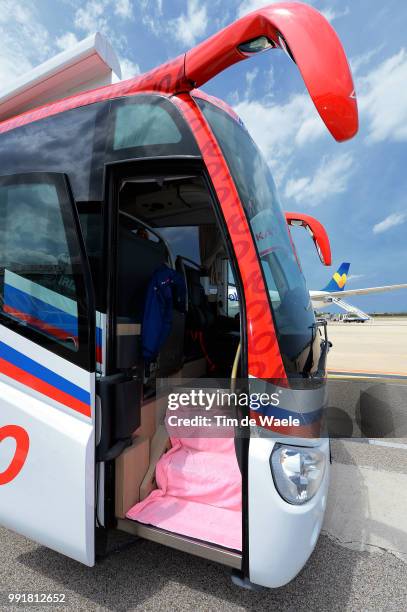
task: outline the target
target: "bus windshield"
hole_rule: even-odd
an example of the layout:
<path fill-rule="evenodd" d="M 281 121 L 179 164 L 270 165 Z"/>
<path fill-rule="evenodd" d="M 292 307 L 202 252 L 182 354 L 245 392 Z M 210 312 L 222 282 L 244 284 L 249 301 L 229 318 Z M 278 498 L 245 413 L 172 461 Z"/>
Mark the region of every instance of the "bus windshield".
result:
<path fill-rule="evenodd" d="M 230 115 L 209 102 L 197 98 L 196 100 L 216 137 L 229 167 L 252 230 L 267 286 L 281 353 L 287 374 L 307 375 L 316 370 L 320 354 L 320 345 L 315 332 L 315 318 L 308 290 L 293 247 L 285 218 L 282 212 L 273 179 L 269 167 L 245 127 Z"/>

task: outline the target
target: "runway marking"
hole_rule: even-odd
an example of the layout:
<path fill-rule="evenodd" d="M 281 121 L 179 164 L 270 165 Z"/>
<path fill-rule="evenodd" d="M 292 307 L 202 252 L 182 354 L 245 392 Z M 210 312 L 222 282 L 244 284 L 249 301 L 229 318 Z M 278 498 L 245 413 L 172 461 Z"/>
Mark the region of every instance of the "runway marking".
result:
<path fill-rule="evenodd" d="M 344 438 L 342 439 L 336 438 L 342 442 L 348 442 L 354 443 L 365 444 L 382 447 L 398 449 L 407 450 L 407 443 L 402 443 L 379 439 L 357 438 Z"/>
<path fill-rule="evenodd" d="M 400 449 L 407 450 L 407 444 L 394 442 L 390 442 L 385 440 L 369 439 L 368 441 L 369 445 L 381 446 L 384 447 Z"/>
<path fill-rule="evenodd" d="M 400 373 L 396 373 L 373 371 L 369 372 L 357 371 L 333 370 L 332 371 L 328 370 L 327 374 L 329 378 L 373 378 L 394 379 L 399 381 L 402 380 L 407 380 L 407 374 Z"/>

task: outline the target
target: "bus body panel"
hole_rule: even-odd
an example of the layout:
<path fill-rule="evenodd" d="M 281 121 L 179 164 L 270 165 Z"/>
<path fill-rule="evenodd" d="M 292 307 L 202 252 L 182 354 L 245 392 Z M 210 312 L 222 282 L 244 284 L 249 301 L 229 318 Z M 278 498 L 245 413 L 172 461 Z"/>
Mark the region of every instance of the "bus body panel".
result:
<path fill-rule="evenodd" d="M 44 545 L 90 566 L 94 565 L 94 509 L 95 499 L 94 440 L 93 405 L 89 403 L 89 412 L 86 416 L 76 409 L 75 398 L 72 394 L 72 407 L 51 398 L 53 386 L 55 397 L 59 397 L 60 387 L 82 389 L 90 398 L 94 398 L 94 375 L 67 361 L 0 325 L 0 344 L 8 348 L 2 352 L 0 375 L 0 434 L 5 431 L 5 437 L 1 436 L 0 475 L 0 524 Z M 24 429 L 28 437 L 28 449 L 18 472 L 5 480 L 1 477 L 21 450 L 12 433 L 9 425 Z M 62 378 L 56 383 L 52 374 L 56 374 Z M 19 378 L 15 377 L 17 367 Z M 43 387 L 38 381 L 40 375 Z"/>
<path fill-rule="evenodd" d="M 270 458 L 275 442 L 272 438 L 252 438 L 250 439 L 249 458 L 249 505 L 248 514 L 250 539 L 249 544 L 249 564 L 250 580 L 259 585 L 276 588 L 282 586 L 292 580 L 303 567 L 314 549 L 321 529 L 325 511 L 329 484 L 329 442 L 326 438 L 318 445 L 318 449 L 324 453 L 326 466 L 323 480 L 316 495 L 309 501 L 302 505 L 293 505 L 286 502 L 279 494 L 275 487 L 270 466 Z"/>

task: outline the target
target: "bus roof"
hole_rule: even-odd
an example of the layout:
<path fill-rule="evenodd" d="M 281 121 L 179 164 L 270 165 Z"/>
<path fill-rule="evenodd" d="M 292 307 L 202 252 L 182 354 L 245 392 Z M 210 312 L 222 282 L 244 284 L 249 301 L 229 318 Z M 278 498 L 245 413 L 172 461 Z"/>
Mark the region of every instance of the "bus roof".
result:
<path fill-rule="evenodd" d="M 31 122 L 75 108 L 101 101 L 148 91 L 169 95 L 181 92 L 188 92 L 202 85 L 228 67 L 266 49 L 282 48 L 297 64 L 310 95 L 324 123 L 336 140 L 341 141 L 354 137 L 358 128 L 358 114 L 354 86 L 347 59 L 337 35 L 327 20 L 311 6 L 296 2 L 283 2 L 264 7 L 243 17 L 175 59 L 137 77 L 111 85 L 80 93 L 29 111 L 0 123 L 0 134 Z"/>

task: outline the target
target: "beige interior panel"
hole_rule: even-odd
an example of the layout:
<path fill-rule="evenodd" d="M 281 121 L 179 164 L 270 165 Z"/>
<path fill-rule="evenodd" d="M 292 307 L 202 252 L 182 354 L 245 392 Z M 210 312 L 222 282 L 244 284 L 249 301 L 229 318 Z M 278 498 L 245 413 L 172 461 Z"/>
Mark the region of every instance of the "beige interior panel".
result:
<path fill-rule="evenodd" d="M 170 447 L 170 442 L 168 434 L 165 428 L 164 421 L 167 408 L 167 396 L 156 397 L 144 403 L 141 407 L 141 423 L 139 427 L 133 434 L 133 441 L 132 446 L 125 450 L 116 461 L 116 516 L 123 519 L 127 511 L 139 501 L 145 499 L 156 486 L 155 479 L 155 469 L 160 458 Z M 173 375 L 174 378 L 195 378 L 203 375 L 206 370 L 206 359 L 198 359 L 185 364 L 182 370 Z M 159 384 L 156 392 L 159 394 Z"/>
<path fill-rule="evenodd" d="M 142 437 L 138 437 L 133 440 L 132 445 L 128 448 L 116 459 L 115 466 L 116 473 L 115 502 L 115 512 L 117 517 L 124 518 L 127 511 L 135 505 L 140 499 L 140 486 L 149 468 L 150 442 L 148 438 Z"/>
<path fill-rule="evenodd" d="M 145 403 L 141 407 L 141 423 L 138 429 L 134 432 L 133 437 L 144 437 L 150 439 L 153 437 L 156 429 L 156 402 L 155 397 L 154 399 Z"/>
<path fill-rule="evenodd" d="M 168 406 L 168 400 L 167 395 L 162 395 L 164 396 L 156 398 L 156 406 L 155 410 L 156 418 L 156 430 L 161 426 L 163 426 Z"/>
<path fill-rule="evenodd" d="M 146 498 L 155 487 L 156 489 L 155 478 L 155 472 L 156 466 L 161 456 L 169 449 L 170 445 L 169 437 L 164 425 L 160 425 L 150 443 L 150 461 L 146 472 L 140 486 L 140 501 Z"/>

